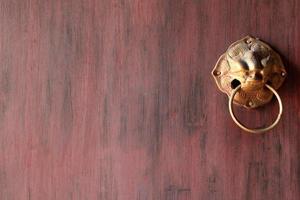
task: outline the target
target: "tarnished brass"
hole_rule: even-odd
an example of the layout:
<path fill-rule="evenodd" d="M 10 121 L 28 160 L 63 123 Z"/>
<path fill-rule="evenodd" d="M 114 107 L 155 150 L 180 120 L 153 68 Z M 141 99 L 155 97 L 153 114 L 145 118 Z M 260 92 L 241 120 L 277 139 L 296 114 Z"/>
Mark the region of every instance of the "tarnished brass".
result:
<path fill-rule="evenodd" d="M 276 119 L 271 125 L 267 127 L 257 128 L 249 128 L 242 124 L 236 117 L 233 111 L 232 106 L 235 95 L 239 90 L 241 87 L 241 85 L 239 85 L 233 92 L 231 97 L 229 99 L 229 108 L 230 114 L 235 123 L 241 128 L 246 131 L 252 133 L 262 133 L 272 129 L 273 128 L 277 125 L 280 120 L 282 114 L 283 108 L 282 102 L 280 97 L 276 91 L 276 90 L 271 87 L 272 86 L 266 85 L 266 87 L 272 92 L 273 92 L 277 99 L 279 104 L 279 111 Z"/>
<path fill-rule="evenodd" d="M 219 59 L 212 72 L 212 74 L 220 90 L 229 96 L 229 111 L 235 123 L 244 130 L 253 133 L 261 133 L 269 130 L 276 126 L 279 121 L 280 120 L 283 108 L 280 97 L 276 91 L 282 84 L 286 76 L 286 71 L 280 56 L 267 44 L 256 38 L 248 36 L 233 43 L 223 55 Z M 272 98 L 274 93 L 279 103 L 279 114 L 273 124 L 267 127 L 253 129 L 245 127 L 236 117 L 232 109 L 232 103 L 249 108 L 255 108 L 267 104 Z"/>
<path fill-rule="evenodd" d="M 212 72 L 212 74 L 220 90 L 225 93 L 230 97 L 237 86 L 241 85 L 241 89 L 238 91 L 233 100 L 234 103 L 249 108 L 255 108 L 263 105 L 269 102 L 272 98 L 273 94 L 265 85 L 267 84 L 276 90 L 281 86 L 286 76 L 286 70 L 279 55 L 268 45 L 257 38 L 248 36 L 233 43 L 223 55 L 219 59 Z"/>

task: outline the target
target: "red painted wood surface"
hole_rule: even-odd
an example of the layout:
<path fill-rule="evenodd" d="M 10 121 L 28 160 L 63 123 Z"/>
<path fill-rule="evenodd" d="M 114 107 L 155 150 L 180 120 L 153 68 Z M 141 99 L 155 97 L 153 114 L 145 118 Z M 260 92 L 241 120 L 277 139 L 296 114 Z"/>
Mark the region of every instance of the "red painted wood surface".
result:
<path fill-rule="evenodd" d="M 0 0 L 0 200 L 7 200 L 207 200 L 276 199 L 295 200 L 300 198 L 300 143 L 299 139 L 300 115 L 299 87 L 300 81 L 300 1 L 294 0 L 133 0 Z M 258 37 L 272 45 L 283 56 L 288 73 L 286 82 L 279 92 L 284 102 L 284 115 L 279 125 L 268 134 L 256 136 L 244 134 L 233 122 L 227 109 L 227 96 L 218 91 L 210 73 L 218 58 L 230 44 L 248 34 Z M 249 125 L 263 125 L 275 118 L 277 109 L 275 101 L 270 105 L 255 112 L 237 111 L 242 120 Z"/>

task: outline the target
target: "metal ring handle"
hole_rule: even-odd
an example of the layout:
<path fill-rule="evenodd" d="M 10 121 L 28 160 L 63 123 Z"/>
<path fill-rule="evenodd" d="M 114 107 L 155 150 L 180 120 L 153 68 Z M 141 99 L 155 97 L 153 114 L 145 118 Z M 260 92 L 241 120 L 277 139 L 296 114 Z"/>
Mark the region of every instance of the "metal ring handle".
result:
<path fill-rule="evenodd" d="M 282 102 L 280 97 L 276 90 L 269 85 L 266 84 L 266 86 L 269 90 L 273 92 L 277 99 L 279 104 L 279 112 L 277 117 L 275 121 L 269 126 L 264 128 L 260 128 L 252 129 L 248 128 L 241 123 L 236 117 L 232 109 L 234 97 L 241 87 L 241 85 L 240 85 L 233 90 L 232 94 L 229 99 L 229 109 L 231 116 L 233 120 L 239 127 L 248 132 L 253 133 L 261 133 L 270 130 L 276 126 L 280 120 L 282 114 L 283 108 Z"/>

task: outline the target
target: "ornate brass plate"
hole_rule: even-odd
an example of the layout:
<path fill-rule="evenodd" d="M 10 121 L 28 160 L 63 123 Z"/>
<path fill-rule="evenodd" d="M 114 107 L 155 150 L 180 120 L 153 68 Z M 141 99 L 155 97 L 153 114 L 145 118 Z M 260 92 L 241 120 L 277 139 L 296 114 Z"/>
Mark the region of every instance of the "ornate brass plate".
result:
<path fill-rule="evenodd" d="M 255 108 L 263 105 L 267 103 L 272 99 L 273 93 L 265 85 L 267 84 L 276 90 L 281 86 L 286 76 L 286 70 L 279 55 L 267 44 L 256 38 L 248 36 L 233 43 L 223 55 L 219 59 L 212 72 L 212 74 L 220 90 L 225 93 L 230 97 L 236 87 L 240 85 L 241 89 L 238 91 L 233 100 L 234 103 L 249 108 Z"/>

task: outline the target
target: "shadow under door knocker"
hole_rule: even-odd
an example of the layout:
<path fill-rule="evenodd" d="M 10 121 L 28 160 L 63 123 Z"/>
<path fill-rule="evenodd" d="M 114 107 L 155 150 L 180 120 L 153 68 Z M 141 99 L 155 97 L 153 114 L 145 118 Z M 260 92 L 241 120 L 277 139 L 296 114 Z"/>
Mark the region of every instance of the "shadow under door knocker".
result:
<path fill-rule="evenodd" d="M 212 74 L 220 90 L 229 96 L 229 111 L 234 121 L 239 127 L 248 132 L 255 133 L 261 133 L 269 130 L 276 126 L 281 118 L 283 107 L 280 97 L 276 91 L 282 84 L 286 76 L 286 70 L 279 55 L 268 45 L 257 38 L 248 36 L 233 43 L 223 55 L 219 59 L 212 72 Z M 233 103 L 243 106 L 249 109 L 257 108 L 257 107 L 262 106 L 270 102 L 274 94 L 279 102 L 279 112 L 275 121 L 268 127 L 254 129 L 248 128 L 237 119 L 232 109 Z"/>

